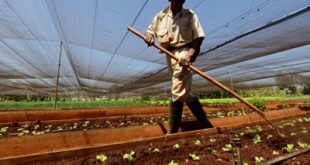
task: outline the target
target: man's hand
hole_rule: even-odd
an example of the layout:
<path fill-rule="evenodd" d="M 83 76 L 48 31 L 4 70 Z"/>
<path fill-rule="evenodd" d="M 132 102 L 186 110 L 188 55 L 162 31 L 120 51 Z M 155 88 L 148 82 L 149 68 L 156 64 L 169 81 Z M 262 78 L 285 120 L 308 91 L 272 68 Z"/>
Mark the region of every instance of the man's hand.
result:
<path fill-rule="evenodd" d="M 191 63 L 191 58 L 195 52 L 195 49 L 191 48 L 190 48 L 185 56 L 181 57 L 179 63 L 181 66 L 189 66 Z"/>
<path fill-rule="evenodd" d="M 154 44 L 154 36 L 148 33 L 146 33 L 144 41 L 149 45 L 147 46 L 150 46 Z"/>

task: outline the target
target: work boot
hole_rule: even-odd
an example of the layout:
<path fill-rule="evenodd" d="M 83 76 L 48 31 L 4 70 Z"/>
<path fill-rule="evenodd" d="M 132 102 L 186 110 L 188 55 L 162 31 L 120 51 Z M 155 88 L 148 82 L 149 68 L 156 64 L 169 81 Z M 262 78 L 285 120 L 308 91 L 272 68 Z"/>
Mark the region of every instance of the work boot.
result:
<path fill-rule="evenodd" d="M 177 133 L 180 126 L 182 116 L 183 106 L 183 102 L 177 101 L 173 102 L 171 102 L 170 105 L 170 110 L 169 121 L 169 125 L 170 129 L 168 133 L 169 134 Z"/>
<path fill-rule="evenodd" d="M 206 114 L 203 109 L 202 106 L 199 101 L 198 98 L 194 97 L 191 101 L 192 102 L 186 103 L 189 108 L 196 118 L 200 124 L 203 129 L 208 128 L 212 128 L 213 126 L 208 119 L 207 120 Z"/>

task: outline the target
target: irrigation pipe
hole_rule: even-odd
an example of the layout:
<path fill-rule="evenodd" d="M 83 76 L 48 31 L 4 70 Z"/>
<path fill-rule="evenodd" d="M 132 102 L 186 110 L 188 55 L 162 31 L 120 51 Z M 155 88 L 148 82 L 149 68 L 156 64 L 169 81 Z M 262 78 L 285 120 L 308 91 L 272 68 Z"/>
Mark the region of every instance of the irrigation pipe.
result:
<path fill-rule="evenodd" d="M 244 103 L 252 109 L 257 112 L 260 117 L 261 117 L 271 126 L 277 131 L 278 135 L 281 135 L 277 127 L 276 127 L 265 117 L 264 113 L 252 104 L 227 87 L 218 81 L 200 70 L 194 66 L 190 64 L 188 67 L 195 72 L 212 83 L 236 98 L 240 101 Z M 179 61 L 179 58 L 177 57 L 172 53 L 161 46 L 154 43 L 151 45 L 163 52 L 168 56 L 177 61 Z M 145 38 L 145 36 L 144 35 L 133 28 L 132 27 L 128 27 L 129 32 L 130 31 L 139 37 L 144 40 Z"/>
<path fill-rule="evenodd" d="M 277 164 L 288 159 L 295 157 L 308 152 L 310 151 L 310 147 L 297 151 L 296 152 L 285 155 L 270 161 L 266 163 L 262 163 L 261 165 L 270 165 Z"/>

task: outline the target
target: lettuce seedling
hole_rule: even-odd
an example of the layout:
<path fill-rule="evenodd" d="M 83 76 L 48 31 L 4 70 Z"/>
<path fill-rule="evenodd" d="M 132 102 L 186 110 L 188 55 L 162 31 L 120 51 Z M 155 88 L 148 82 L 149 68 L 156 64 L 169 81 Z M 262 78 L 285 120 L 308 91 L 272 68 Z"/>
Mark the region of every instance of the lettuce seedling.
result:
<path fill-rule="evenodd" d="M 45 128 L 48 129 L 52 128 L 52 124 L 48 124 L 50 125 L 46 125 Z"/>
<path fill-rule="evenodd" d="M 267 139 L 271 139 L 273 136 L 274 135 L 268 134 Z"/>
<path fill-rule="evenodd" d="M 159 152 L 161 151 L 157 148 L 156 148 L 152 151 L 155 152 Z"/>
<path fill-rule="evenodd" d="M 230 117 L 235 115 L 235 112 L 233 111 L 231 111 L 227 113 L 227 116 Z"/>
<path fill-rule="evenodd" d="M 218 118 L 222 118 L 225 117 L 222 112 L 218 111 L 216 114 L 216 115 Z"/>
<path fill-rule="evenodd" d="M 35 124 L 34 126 L 34 130 L 38 129 L 39 127 L 40 129 L 40 125 L 39 124 Z"/>
<path fill-rule="evenodd" d="M 176 150 L 180 148 L 179 144 L 175 144 L 174 146 L 173 144 L 173 149 Z"/>
<path fill-rule="evenodd" d="M 303 118 L 305 122 L 309 122 L 310 121 L 310 117 L 305 117 Z"/>
<path fill-rule="evenodd" d="M 210 146 L 207 150 L 208 150 L 212 153 L 210 154 L 216 154 L 218 152 L 216 150 L 211 148 Z"/>
<path fill-rule="evenodd" d="M 199 156 L 198 156 L 195 154 L 189 154 L 189 156 L 192 160 L 196 161 L 200 159 Z"/>
<path fill-rule="evenodd" d="M 135 153 L 134 151 L 129 152 L 131 153 L 126 153 L 123 155 L 123 159 L 131 160 L 135 159 L 133 157 Z"/>
<path fill-rule="evenodd" d="M 78 123 L 76 122 L 74 123 L 73 124 L 73 129 L 77 129 L 78 125 Z"/>
<path fill-rule="evenodd" d="M 275 151 L 273 151 L 272 154 L 275 155 L 279 155 L 279 152 Z"/>
<path fill-rule="evenodd" d="M 216 139 L 214 138 L 210 138 L 209 141 L 213 143 L 214 142 L 216 142 Z"/>
<path fill-rule="evenodd" d="M 85 127 L 87 127 L 88 126 L 90 122 L 89 121 L 85 121 L 82 126 Z"/>
<path fill-rule="evenodd" d="M 171 160 L 168 165 L 179 165 L 175 162 L 173 161 L 175 160 Z"/>
<path fill-rule="evenodd" d="M 197 139 L 198 140 L 195 140 L 194 144 L 197 145 L 201 145 L 201 141 Z"/>
<path fill-rule="evenodd" d="M 263 157 L 255 156 L 254 158 L 256 163 L 259 163 L 265 160 L 264 159 Z"/>
<path fill-rule="evenodd" d="M 302 128 L 301 133 L 306 134 L 309 132 L 307 128 L 303 127 L 303 130 Z"/>
<path fill-rule="evenodd" d="M 261 138 L 260 135 L 257 134 L 252 140 L 254 144 L 257 144 L 261 142 Z"/>
<path fill-rule="evenodd" d="M 289 153 L 291 153 L 293 151 L 294 145 L 292 144 L 287 144 L 285 148 L 284 146 L 282 149 Z"/>
<path fill-rule="evenodd" d="M 246 129 L 247 134 L 248 133 L 255 133 L 257 131 L 255 129 L 248 127 Z"/>
<path fill-rule="evenodd" d="M 226 144 L 223 148 L 222 146 L 222 150 L 226 152 L 232 151 L 233 149 L 232 145 L 230 144 Z"/>
<path fill-rule="evenodd" d="M 256 128 L 259 132 L 263 131 L 263 128 L 261 126 L 257 125 Z"/>
<path fill-rule="evenodd" d="M 100 162 L 104 162 L 108 159 L 107 156 L 106 156 L 102 154 L 98 155 L 97 154 L 96 159 L 99 160 Z"/>
<path fill-rule="evenodd" d="M 0 133 L 6 133 L 9 127 L 3 127 L 2 129 L 1 127 Z"/>
<path fill-rule="evenodd" d="M 300 147 L 304 149 L 305 148 L 306 148 L 310 147 L 307 143 L 303 143 L 298 141 L 299 142 L 297 142 Z"/>

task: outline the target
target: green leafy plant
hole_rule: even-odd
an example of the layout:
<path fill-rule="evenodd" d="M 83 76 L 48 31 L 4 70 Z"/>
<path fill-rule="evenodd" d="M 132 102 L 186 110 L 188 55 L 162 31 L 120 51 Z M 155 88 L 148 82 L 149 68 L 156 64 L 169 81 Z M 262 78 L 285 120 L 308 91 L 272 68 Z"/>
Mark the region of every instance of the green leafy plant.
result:
<path fill-rule="evenodd" d="M 134 151 L 129 152 L 131 153 L 126 153 L 123 155 L 123 159 L 129 160 L 133 160 L 134 159 L 133 155 L 134 157 L 135 153 Z"/>
<path fill-rule="evenodd" d="M 179 164 L 173 161 L 175 160 L 171 160 L 168 165 L 177 165 Z"/>
<path fill-rule="evenodd" d="M 252 103 L 253 104 L 258 108 L 261 109 L 265 109 L 266 100 L 263 98 L 257 97 L 255 97 L 250 100 Z"/>
<path fill-rule="evenodd" d="M 231 144 L 226 144 L 223 148 L 222 146 L 222 150 L 226 152 L 229 152 L 233 150 L 233 148 Z"/>
<path fill-rule="evenodd" d="M 77 129 L 78 125 L 78 123 L 76 122 L 74 123 L 73 124 L 73 129 Z"/>
<path fill-rule="evenodd" d="M 200 159 L 199 156 L 198 156 L 195 154 L 189 154 L 189 156 L 192 160 L 196 161 Z"/>
<path fill-rule="evenodd" d="M 155 152 L 160 152 L 159 148 L 156 148 L 152 151 Z"/>
<path fill-rule="evenodd" d="M 200 140 L 196 139 L 198 140 L 195 140 L 194 144 L 197 145 L 202 145 Z"/>
<path fill-rule="evenodd" d="M 209 141 L 213 143 L 217 141 L 216 140 L 215 138 L 210 138 Z"/>
<path fill-rule="evenodd" d="M 302 118 L 296 119 L 299 121 L 297 122 L 303 123 L 304 122 Z"/>
<path fill-rule="evenodd" d="M 256 128 L 259 132 L 263 131 L 263 128 L 261 126 L 257 125 Z"/>
<path fill-rule="evenodd" d="M 250 127 L 246 127 L 246 132 L 249 133 L 255 133 L 256 131 L 256 130 Z"/>
<path fill-rule="evenodd" d="M 274 135 L 268 134 L 267 137 L 267 139 L 271 139 L 273 136 Z"/>
<path fill-rule="evenodd" d="M 100 162 L 104 162 L 107 161 L 108 158 L 106 158 L 108 157 L 102 154 L 98 155 L 97 154 L 96 159 L 99 160 Z"/>
<path fill-rule="evenodd" d="M 43 131 L 37 131 L 36 130 L 32 131 L 32 134 L 35 135 L 45 134 L 45 132 Z"/>
<path fill-rule="evenodd" d="M 90 123 L 90 121 L 85 121 L 82 126 L 85 127 L 87 127 Z"/>
<path fill-rule="evenodd" d="M 286 146 L 282 148 L 284 150 L 289 153 L 291 153 L 293 151 L 294 145 L 292 144 L 287 144 Z"/>
<path fill-rule="evenodd" d="M 233 111 L 229 111 L 227 114 L 228 117 L 234 116 L 235 114 L 235 112 Z"/>
<path fill-rule="evenodd" d="M 39 127 L 40 129 L 40 125 L 39 124 L 35 124 L 34 126 L 34 130 L 38 129 Z"/>
<path fill-rule="evenodd" d="M 225 117 L 222 112 L 218 111 L 216 114 L 216 115 L 218 118 L 222 118 Z"/>
<path fill-rule="evenodd" d="M 218 152 L 216 150 L 211 148 L 210 146 L 207 150 L 208 150 L 212 153 L 210 154 L 216 154 Z"/>
<path fill-rule="evenodd" d="M 245 133 L 241 131 L 240 133 L 239 131 L 239 136 L 243 136 Z"/>
<path fill-rule="evenodd" d="M 259 156 L 255 156 L 254 159 L 256 163 L 260 163 L 260 162 L 264 161 L 264 158 Z"/>
<path fill-rule="evenodd" d="M 301 133 L 307 134 L 309 132 L 307 128 L 303 127 L 303 130 L 302 128 Z"/>
<path fill-rule="evenodd" d="M 272 154 L 275 155 L 279 155 L 279 152 L 275 151 L 273 151 Z"/>
<path fill-rule="evenodd" d="M 254 144 L 257 144 L 261 142 L 261 138 L 260 135 L 256 134 L 258 135 L 255 135 L 255 136 L 252 140 Z"/>
<path fill-rule="evenodd" d="M 296 125 L 294 123 L 290 122 L 284 124 L 280 126 L 279 127 L 279 128 L 283 128 L 287 126 L 291 126 L 294 127 Z"/>
<path fill-rule="evenodd" d="M 304 149 L 305 148 L 306 148 L 310 147 L 307 143 L 303 143 L 298 141 L 297 143 L 300 147 Z"/>
<path fill-rule="evenodd" d="M 310 117 L 305 117 L 303 118 L 305 122 L 309 122 L 310 121 Z"/>
<path fill-rule="evenodd" d="M 173 147 L 174 150 L 176 150 L 180 148 L 180 145 L 178 144 L 174 144 Z"/>
<path fill-rule="evenodd" d="M 9 127 L 3 127 L 2 129 L 1 127 L 0 133 L 4 133 L 7 132 L 7 131 Z"/>
<path fill-rule="evenodd" d="M 29 124 L 26 124 L 22 125 L 23 128 L 25 128 L 29 127 Z"/>

